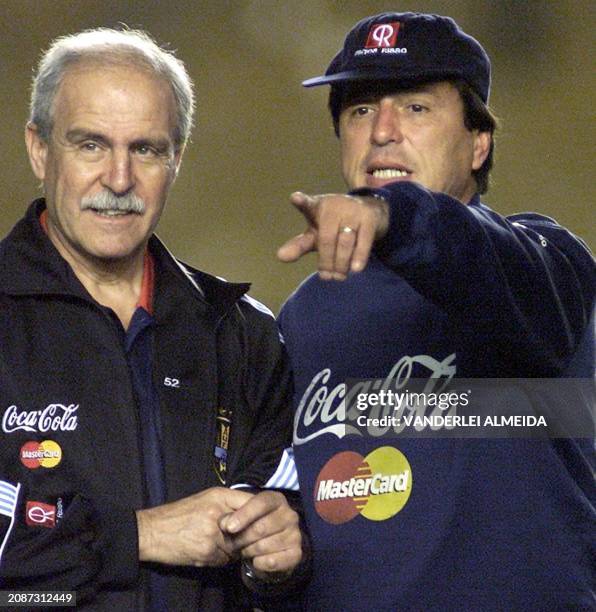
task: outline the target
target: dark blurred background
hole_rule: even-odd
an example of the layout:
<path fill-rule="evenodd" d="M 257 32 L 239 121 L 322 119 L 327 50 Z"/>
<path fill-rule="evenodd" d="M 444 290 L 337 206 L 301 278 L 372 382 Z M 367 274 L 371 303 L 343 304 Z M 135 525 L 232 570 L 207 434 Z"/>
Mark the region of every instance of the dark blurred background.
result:
<path fill-rule="evenodd" d="M 587 0 L 468 0 L 404 2 L 308 0 L 256 1 L 195 0 L 151 2 L 117 0 L 0 0 L 0 95 L 1 181 L 4 189 L 0 233 L 4 236 L 40 189 L 29 168 L 22 137 L 27 115 L 30 78 L 40 52 L 56 36 L 95 26 L 115 26 L 120 22 L 148 30 L 160 43 L 170 45 L 186 63 L 197 87 L 198 113 L 194 135 L 158 232 L 177 256 L 191 264 L 234 281 L 253 281 L 252 295 L 277 311 L 284 299 L 315 265 L 312 256 L 297 265 L 276 263 L 275 248 L 304 225 L 288 203 L 288 194 L 297 189 L 312 193 L 344 190 L 338 168 L 337 145 L 326 109 L 327 88 L 302 89 L 300 80 L 321 74 L 351 26 L 362 17 L 386 10 L 433 12 L 453 16 L 464 29 L 482 42 L 493 62 L 492 108 L 502 120 L 492 187 L 484 200 L 505 215 L 531 209 L 551 216 L 585 238 L 593 249 L 596 242 L 591 186 L 593 138 L 592 126 L 594 2 Z"/>

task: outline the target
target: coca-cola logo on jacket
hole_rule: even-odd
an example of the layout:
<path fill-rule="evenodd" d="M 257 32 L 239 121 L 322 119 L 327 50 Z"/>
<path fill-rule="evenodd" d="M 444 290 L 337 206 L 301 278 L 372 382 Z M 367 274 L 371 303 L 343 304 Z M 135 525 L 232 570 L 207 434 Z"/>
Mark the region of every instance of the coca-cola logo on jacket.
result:
<path fill-rule="evenodd" d="M 2 418 L 2 430 L 6 433 L 11 433 L 22 430 L 31 433 L 41 433 L 61 431 L 74 431 L 77 427 L 78 422 L 76 412 L 79 407 L 79 404 L 67 404 L 53 403 L 41 410 L 24 410 L 20 411 L 16 405 L 12 405 L 6 409 Z"/>

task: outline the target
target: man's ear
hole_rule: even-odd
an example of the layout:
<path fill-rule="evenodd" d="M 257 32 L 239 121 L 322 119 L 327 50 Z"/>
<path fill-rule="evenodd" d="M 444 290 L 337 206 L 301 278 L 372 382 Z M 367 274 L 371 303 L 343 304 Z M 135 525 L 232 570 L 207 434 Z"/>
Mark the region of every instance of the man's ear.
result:
<path fill-rule="evenodd" d="M 472 168 L 474 170 L 479 170 L 489 154 L 492 137 L 491 133 L 486 131 L 479 131 L 475 133 L 474 140 L 474 146 Z"/>
<path fill-rule="evenodd" d="M 26 125 L 25 134 L 25 140 L 29 158 L 32 169 L 36 177 L 42 181 L 45 180 L 48 145 L 40 136 L 37 126 L 30 122 Z"/>

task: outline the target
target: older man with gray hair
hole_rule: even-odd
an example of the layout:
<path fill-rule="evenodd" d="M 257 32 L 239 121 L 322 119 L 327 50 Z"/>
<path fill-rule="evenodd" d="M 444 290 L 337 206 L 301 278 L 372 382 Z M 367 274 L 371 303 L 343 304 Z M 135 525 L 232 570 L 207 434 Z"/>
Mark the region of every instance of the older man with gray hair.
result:
<path fill-rule="evenodd" d="M 249 285 L 224 282 L 178 262 L 153 234 L 178 171 L 193 122 L 193 86 L 182 62 L 141 32 L 99 29 L 59 38 L 43 56 L 34 82 L 26 142 L 33 171 L 43 184 L 45 198 L 37 199 L 0 245 L 0 418 L 0 578 L 3 588 L 72 591 L 86 608 L 127 610 L 238 609 L 251 605 L 239 578 L 265 596 L 278 593 L 297 579 L 294 570 L 303 558 L 298 516 L 280 490 L 296 488 L 288 446 L 291 418 L 287 392 L 287 365 L 271 315 L 244 295 Z M 243 574 L 234 564 L 242 560 Z"/>

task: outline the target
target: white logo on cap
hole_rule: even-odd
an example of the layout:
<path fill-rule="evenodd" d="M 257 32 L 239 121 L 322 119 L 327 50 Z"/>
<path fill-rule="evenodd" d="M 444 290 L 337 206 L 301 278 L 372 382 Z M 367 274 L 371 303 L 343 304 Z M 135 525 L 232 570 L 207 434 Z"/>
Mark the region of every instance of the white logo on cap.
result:
<path fill-rule="evenodd" d="M 390 48 L 395 47 L 400 27 L 400 22 L 391 22 L 389 23 L 381 23 L 372 25 L 369 31 L 368 37 L 364 47 L 366 49 Z"/>
<path fill-rule="evenodd" d="M 393 36 L 394 28 L 389 24 L 384 24 L 376 26 L 372 33 L 372 37 L 379 47 L 391 47 L 391 37 Z"/>

